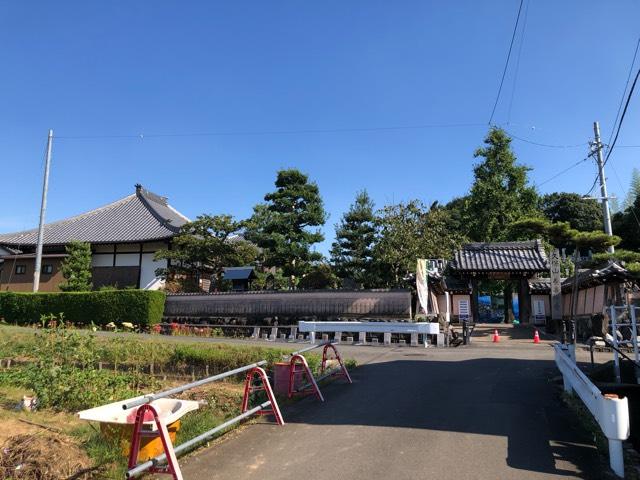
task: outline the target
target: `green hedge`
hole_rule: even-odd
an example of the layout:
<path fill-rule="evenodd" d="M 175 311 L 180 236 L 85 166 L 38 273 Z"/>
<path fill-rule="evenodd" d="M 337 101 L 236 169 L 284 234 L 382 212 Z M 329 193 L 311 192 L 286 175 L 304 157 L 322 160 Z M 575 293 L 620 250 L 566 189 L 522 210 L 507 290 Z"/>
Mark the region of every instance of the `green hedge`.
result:
<path fill-rule="evenodd" d="M 40 321 L 40 316 L 44 315 L 64 313 L 65 320 L 77 324 L 88 325 L 92 323 L 99 326 L 103 326 L 113 321 L 117 325 L 123 322 L 130 322 L 135 325 L 146 328 L 160 322 L 164 311 L 165 296 L 164 292 L 143 290 L 110 290 L 105 291 L 49 293 L 28 293 L 0 292 L 0 315 L 6 322 L 21 325 L 36 323 Z"/>

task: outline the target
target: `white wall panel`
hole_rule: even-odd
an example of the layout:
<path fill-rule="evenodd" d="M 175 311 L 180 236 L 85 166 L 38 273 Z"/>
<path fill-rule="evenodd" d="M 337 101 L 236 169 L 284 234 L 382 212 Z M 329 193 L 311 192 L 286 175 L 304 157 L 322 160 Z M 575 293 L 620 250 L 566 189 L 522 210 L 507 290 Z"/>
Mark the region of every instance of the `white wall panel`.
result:
<path fill-rule="evenodd" d="M 166 268 L 168 262 L 165 260 L 154 261 L 153 256 L 154 258 L 154 253 L 143 253 L 142 258 L 140 288 L 144 288 L 156 279 L 155 270 L 159 268 Z"/>

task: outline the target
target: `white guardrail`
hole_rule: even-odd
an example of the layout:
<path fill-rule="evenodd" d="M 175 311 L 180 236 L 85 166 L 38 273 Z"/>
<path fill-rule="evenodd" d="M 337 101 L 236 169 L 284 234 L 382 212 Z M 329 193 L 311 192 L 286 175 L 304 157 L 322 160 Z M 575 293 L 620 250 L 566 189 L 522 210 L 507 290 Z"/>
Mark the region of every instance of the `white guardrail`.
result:
<path fill-rule="evenodd" d="M 555 352 L 555 362 L 563 376 L 564 391 L 577 394 L 596 420 L 608 440 L 609 447 L 610 465 L 612 469 L 619 477 L 624 478 L 624 466 L 622 442 L 630 436 L 630 428 L 628 402 L 626 398 L 611 398 L 604 395 L 599 390 L 571 359 L 566 349 L 560 344 L 555 344 L 554 348 Z"/>
<path fill-rule="evenodd" d="M 309 333 L 309 338 L 312 345 L 316 340 L 316 333 L 328 332 L 345 333 L 359 333 L 360 337 L 360 343 L 366 343 L 366 333 L 384 333 L 384 344 L 391 344 L 391 333 L 412 334 L 412 339 L 411 344 L 418 345 L 418 335 L 439 335 L 439 324 L 427 322 L 374 322 L 360 321 L 314 322 L 300 321 L 298 325 L 299 332 Z"/>

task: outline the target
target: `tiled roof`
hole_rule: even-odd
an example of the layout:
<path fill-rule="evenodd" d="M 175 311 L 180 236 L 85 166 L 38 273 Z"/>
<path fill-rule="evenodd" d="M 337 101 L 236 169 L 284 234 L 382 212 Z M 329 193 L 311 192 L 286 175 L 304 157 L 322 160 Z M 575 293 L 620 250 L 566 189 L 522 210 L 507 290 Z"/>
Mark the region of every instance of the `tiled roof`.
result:
<path fill-rule="evenodd" d="M 609 282 L 625 282 L 633 277 L 625 268 L 614 262 L 610 262 L 605 266 L 598 269 L 587 269 L 579 270 L 578 275 L 578 288 L 582 289 L 603 284 Z M 567 292 L 573 290 L 574 277 L 572 276 L 562 281 L 562 291 Z"/>
<path fill-rule="evenodd" d="M 455 252 L 454 259 L 450 266 L 455 273 L 462 273 L 517 272 L 525 272 L 532 273 L 549 271 L 549 265 L 540 239 L 535 241 L 473 243 L 467 244 Z"/>
<path fill-rule="evenodd" d="M 528 281 L 529 287 L 530 292 L 534 294 L 549 294 L 551 290 L 551 282 L 550 278 L 539 278 L 535 279 L 531 279 Z"/>
<path fill-rule="evenodd" d="M 609 282 L 624 282 L 632 278 L 631 274 L 623 267 L 613 262 L 599 269 L 580 269 L 578 273 L 578 281 L 579 289 L 587 288 L 603 284 Z M 549 278 L 535 278 L 528 281 L 531 293 L 544 294 L 550 294 L 551 288 L 551 283 Z M 566 278 L 562 278 L 562 291 L 566 293 L 572 290 L 575 277 L 571 276 Z"/>
<path fill-rule="evenodd" d="M 223 279 L 228 280 L 247 280 L 255 277 L 255 275 L 253 267 L 248 266 L 246 267 L 225 267 L 224 272 Z"/>
<path fill-rule="evenodd" d="M 167 199 L 146 190 L 137 184 L 135 193 L 113 203 L 79 215 L 44 225 L 44 245 L 63 245 L 73 240 L 94 243 L 136 242 L 165 239 L 174 236 L 189 219 L 178 212 L 167 203 Z M 36 244 L 38 232 L 37 228 L 16 233 L 0 234 L 0 245 L 13 247 L 32 246 Z"/>

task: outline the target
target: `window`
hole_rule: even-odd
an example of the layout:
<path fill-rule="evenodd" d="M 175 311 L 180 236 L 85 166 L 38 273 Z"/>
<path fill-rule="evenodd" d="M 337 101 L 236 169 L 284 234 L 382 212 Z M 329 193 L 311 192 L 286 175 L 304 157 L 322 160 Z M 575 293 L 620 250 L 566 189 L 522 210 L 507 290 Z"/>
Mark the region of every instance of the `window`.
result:
<path fill-rule="evenodd" d="M 49 264 L 44 264 L 42 268 L 42 273 L 45 274 L 49 275 L 53 273 L 53 265 Z"/>
<path fill-rule="evenodd" d="M 26 266 L 24 265 L 16 265 L 15 270 L 15 274 L 17 275 L 21 275 L 26 273 Z"/>

